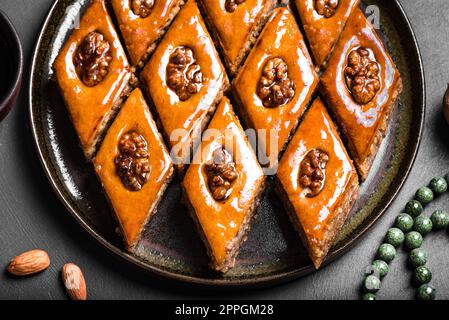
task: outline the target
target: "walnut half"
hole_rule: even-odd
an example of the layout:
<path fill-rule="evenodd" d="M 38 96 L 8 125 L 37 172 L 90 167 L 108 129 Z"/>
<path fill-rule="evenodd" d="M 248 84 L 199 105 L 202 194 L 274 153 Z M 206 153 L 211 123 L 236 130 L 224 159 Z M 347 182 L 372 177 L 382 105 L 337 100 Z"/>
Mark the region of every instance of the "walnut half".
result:
<path fill-rule="evenodd" d="M 207 177 L 208 181 L 208 185 L 214 199 L 218 201 L 222 201 L 227 199 L 230 195 L 233 182 L 238 178 L 236 167 L 231 154 L 224 148 L 220 147 L 213 152 L 213 157 L 205 166 L 205 170 Z"/>
<path fill-rule="evenodd" d="M 307 197 L 314 197 L 318 195 L 323 189 L 325 184 L 326 174 L 325 169 L 326 169 L 329 158 L 328 154 L 322 151 L 314 149 L 309 152 L 305 157 L 301 163 L 300 167 L 299 182 L 302 188 L 311 190 L 307 193 Z"/>
<path fill-rule="evenodd" d="M 226 0 L 225 5 L 226 11 L 230 13 L 234 12 L 237 8 L 238 4 L 239 5 L 246 1 L 244 0 Z"/>
<path fill-rule="evenodd" d="M 339 4 L 339 0 L 315 0 L 315 9 L 318 14 L 324 16 L 325 18 L 329 18 L 333 16 L 335 13 Z"/>
<path fill-rule="evenodd" d="M 115 159 L 116 171 L 124 186 L 131 191 L 140 191 L 144 185 L 148 182 L 150 175 L 150 168 L 148 147 L 145 138 L 141 135 L 134 131 L 126 133 L 121 137 L 118 145 L 119 153 Z"/>
<path fill-rule="evenodd" d="M 197 63 L 192 50 L 189 48 L 182 46 L 175 49 L 175 50 L 171 55 L 166 70 L 166 79 L 168 87 L 176 93 L 181 101 L 186 101 L 194 94 L 199 92 L 201 84 L 203 81 L 203 76 L 200 67 Z"/>
<path fill-rule="evenodd" d="M 131 0 L 131 8 L 134 14 L 140 16 L 141 18 L 145 18 L 149 16 L 154 5 L 154 0 Z"/>
<path fill-rule="evenodd" d="M 373 54 L 367 48 L 359 47 L 358 49 L 354 49 L 348 56 L 347 66 L 344 72 L 347 86 L 353 97 L 356 102 L 362 105 L 368 104 L 371 100 L 372 101 L 380 89 L 381 85 L 379 76 L 380 68 Z"/>
<path fill-rule="evenodd" d="M 102 82 L 109 72 L 110 64 L 112 60 L 112 53 L 110 44 L 100 32 L 93 31 L 86 36 L 78 48 L 74 60 L 75 68 L 78 76 L 85 85 L 92 88 Z"/>
<path fill-rule="evenodd" d="M 258 95 L 263 102 L 263 106 L 271 108 L 277 107 L 287 103 L 295 96 L 295 86 L 293 81 L 288 76 L 288 69 L 287 65 L 283 59 L 276 57 L 267 61 L 262 71 L 262 75 L 259 81 L 258 88 Z"/>

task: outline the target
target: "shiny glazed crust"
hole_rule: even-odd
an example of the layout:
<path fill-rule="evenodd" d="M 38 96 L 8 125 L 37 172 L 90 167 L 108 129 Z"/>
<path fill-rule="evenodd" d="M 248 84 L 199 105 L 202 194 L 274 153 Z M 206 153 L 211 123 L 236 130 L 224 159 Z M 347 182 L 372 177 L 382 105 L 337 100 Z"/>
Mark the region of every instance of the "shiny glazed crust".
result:
<path fill-rule="evenodd" d="M 232 13 L 228 13 L 225 8 L 225 0 L 199 0 L 198 3 L 205 19 L 210 29 L 216 44 L 223 54 L 226 66 L 228 67 L 231 76 L 235 76 L 238 72 L 245 58 L 256 41 L 259 34 L 265 24 L 276 4 L 276 0 L 247 0 L 243 3 L 237 6 L 237 10 Z"/>
<path fill-rule="evenodd" d="M 242 245 L 246 242 L 250 229 L 257 214 L 257 209 L 264 196 L 265 182 L 261 191 L 251 206 L 236 237 L 228 244 L 227 248 L 226 258 L 221 262 L 216 259 L 202 227 L 198 219 L 194 208 L 186 195 L 186 191 L 184 188 L 183 197 L 183 202 L 186 206 L 190 216 L 194 222 L 195 225 L 206 248 L 208 254 L 211 260 L 210 265 L 215 271 L 226 273 L 235 266 L 237 256 Z"/>
<path fill-rule="evenodd" d="M 125 103 L 108 132 L 94 160 L 95 171 L 104 188 L 108 199 L 115 214 L 123 235 L 125 244 L 128 251 L 133 252 L 144 228 L 150 219 L 155 214 L 158 205 L 173 175 L 173 168 L 168 151 L 159 132 L 146 104 L 140 89 L 135 89 Z M 118 154 L 118 143 L 123 134 L 130 131 L 135 131 L 144 137 L 148 145 L 150 166 L 151 170 L 149 180 L 140 191 L 131 191 L 125 187 L 116 172 L 115 159 Z"/>
<path fill-rule="evenodd" d="M 298 233 L 304 245 L 309 252 L 309 256 L 313 263 L 316 269 L 319 269 L 324 261 L 326 260 L 327 254 L 333 245 L 336 237 L 346 221 L 355 202 L 359 195 L 359 185 L 357 177 L 356 175 L 350 183 L 347 191 L 341 201 L 341 204 L 335 210 L 336 216 L 328 225 L 327 231 L 322 241 L 315 246 L 310 245 L 301 223 L 299 221 L 297 214 L 292 205 L 288 196 L 282 186 L 282 184 L 276 176 L 275 182 L 275 189 L 277 194 L 280 198 L 285 208 L 291 222 Z"/>
<path fill-rule="evenodd" d="M 391 113 L 392 113 L 402 91 L 402 81 L 398 70 L 370 22 L 365 17 L 359 8 L 354 13 L 349 20 L 335 49 L 333 56 L 329 61 L 328 66 L 321 78 L 320 88 L 321 92 L 346 139 L 348 148 L 363 182 L 366 179 L 376 155 L 385 135 Z M 350 52 L 361 46 L 371 49 L 380 67 L 381 88 L 372 101 L 362 106 L 355 101 L 348 89 L 344 77 L 344 70 L 347 64 L 347 58 Z"/>
<path fill-rule="evenodd" d="M 358 179 L 356 171 L 348 155 L 333 123 L 319 97 L 311 107 L 293 138 L 280 162 L 276 180 L 276 189 L 286 208 L 294 225 L 301 237 L 315 266 L 319 268 L 332 244 L 336 235 L 343 225 L 358 194 Z M 329 160 L 325 169 L 325 180 L 323 190 L 312 198 L 307 196 L 308 190 L 301 185 L 300 178 L 301 163 L 311 150 L 319 150 L 328 154 Z"/>
<path fill-rule="evenodd" d="M 265 177 L 238 121 L 227 98 L 223 98 L 208 128 L 215 131 L 208 131 L 208 137 L 203 140 L 195 155 L 193 162 L 187 171 L 183 181 L 184 197 L 185 201 L 201 235 L 211 258 L 213 268 L 218 271 L 226 272 L 234 266 L 236 257 L 241 244 L 245 241 L 264 189 Z M 221 201 L 217 201 L 213 198 L 208 186 L 208 179 L 205 173 L 205 163 L 212 159 L 214 150 L 222 147 L 229 148 L 234 156 L 238 178 L 232 185 L 231 193 L 228 199 Z M 229 146 L 226 141 L 231 143 Z"/>
<path fill-rule="evenodd" d="M 236 98 L 239 102 L 239 112 L 246 125 L 257 130 L 267 130 L 267 135 L 258 136 L 262 148 L 266 153 L 269 166 L 275 167 L 279 154 L 285 147 L 318 86 L 319 80 L 300 31 L 291 12 L 285 8 L 277 8 L 271 16 L 260 36 L 255 48 L 251 52 L 233 83 L 234 91 Z M 295 83 L 295 96 L 287 104 L 272 108 L 266 108 L 258 95 L 258 86 L 265 65 L 270 58 L 283 58 L 288 68 L 288 77 Z M 272 138 L 269 134 L 270 130 L 275 130 L 277 145 L 276 150 L 271 150 Z"/>
<path fill-rule="evenodd" d="M 218 103 L 229 86 L 229 82 L 224 68 L 217 53 L 194 0 L 189 0 L 179 13 L 165 36 L 141 74 L 142 81 L 151 100 L 164 132 L 172 148 L 177 148 L 178 152 L 172 152 L 172 156 L 177 169 L 182 172 L 192 155 L 201 133 L 206 126 Z M 174 91 L 168 87 L 166 79 L 166 68 L 171 54 L 178 46 L 186 46 L 192 50 L 205 80 L 202 84 L 199 92 L 193 95 L 187 101 L 181 101 Z M 180 129 L 185 129 L 188 133 L 177 136 L 175 140 L 170 141 L 170 135 Z"/>
<path fill-rule="evenodd" d="M 377 131 L 375 134 L 372 145 L 371 145 L 368 153 L 364 162 L 360 163 L 358 161 L 354 161 L 355 164 L 360 174 L 362 181 L 366 180 L 368 176 L 373 163 L 384 138 L 386 137 L 389 122 L 392 114 L 397 106 L 399 97 L 402 92 L 403 88 L 402 80 L 400 77 L 394 91 L 392 97 L 390 104 L 386 106 L 385 111 Z M 348 148 L 350 148 L 350 152 L 352 153 L 356 152 L 352 148 L 351 144 L 348 144 Z"/>
<path fill-rule="evenodd" d="M 100 141 L 105 130 L 118 111 L 121 104 L 131 90 L 129 82 L 132 77 L 127 59 L 111 20 L 107 12 L 104 0 L 92 0 L 91 4 L 86 10 L 80 22 L 80 28 L 74 30 L 56 59 L 53 66 L 56 78 L 73 124 L 78 135 L 85 156 L 89 161 L 94 156 L 97 146 Z M 73 61 L 75 55 L 79 45 L 88 33 L 94 31 L 99 31 L 110 42 L 113 56 L 109 72 L 105 79 L 95 87 L 88 87 L 78 78 Z"/>
<path fill-rule="evenodd" d="M 344 29 L 348 19 L 354 11 L 359 5 L 360 0 L 339 0 L 339 4 L 334 15 L 328 18 L 318 14 L 314 7 L 315 0 L 296 0 L 295 3 L 301 19 L 307 37 L 309 41 L 313 56 L 318 69 L 326 67 L 327 62 L 330 57 L 343 29 Z"/>
<path fill-rule="evenodd" d="M 184 0 L 156 0 L 149 16 L 145 18 L 141 18 L 133 13 L 130 7 L 130 0 L 112 0 L 112 5 L 129 54 L 133 65 L 142 68 L 150 55 L 155 49 L 161 37 L 163 36 L 173 20 L 185 2 Z"/>

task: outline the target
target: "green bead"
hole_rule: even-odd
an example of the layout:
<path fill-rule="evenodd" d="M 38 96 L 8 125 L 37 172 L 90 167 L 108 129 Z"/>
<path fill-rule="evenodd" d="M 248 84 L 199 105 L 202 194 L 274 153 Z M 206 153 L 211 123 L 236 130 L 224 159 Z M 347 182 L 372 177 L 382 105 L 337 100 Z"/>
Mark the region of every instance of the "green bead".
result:
<path fill-rule="evenodd" d="M 412 200 L 408 202 L 405 209 L 405 212 L 414 218 L 420 215 L 423 211 L 424 210 L 422 205 L 419 201 L 415 200 Z"/>
<path fill-rule="evenodd" d="M 422 284 L 418 289 L 418 293 L 417 295 L 419 300 L 435 300 L 436 292 L 435 288 L 428 284 Z"/>
<path fill-rule="evenodd" d="M 444 193 L 448 190 L 448 184 L 445 178 L 441 177 L 437 178 L 435 178 L 431 180 L 429 186 L 432 191 L 437 195 L 440 195 Z"/>
<path fill-rule="evenodd" d="M 422 187 L 416 192 L 415 199 L 416 200 L 418 201 L 424 206 L 428 204 L 433 201 L 434 197 L 433 191 L 430 188 L 426 187 Z"/>
<path fill-rule="evenodd" d="M 418 248 L 419 249 L 415 249 L 410 252 L 408 261 L 409 261 L 410 266 L 411 266 L 414 268 L 421 267 L 419 266 L 424 266 L 427 262 L 427 257 L 426 253 L 422 250 Z"/>
<path fill-rule="evenodd" d="M 431 232 L 433 227 L 433 223 L 432 223 L 431 219 L 425 216 L 420 216 L 416 218 L 415 217 L 414 226 L 414 230 L 420 233 L 420 234 L 424 236 Z"/>
<path fill-rule="evenodd" d="M 372 293 L 366 293 L 362 295 L 362 300 L 371 301 L 377 300 L 376 299 L 376 295 Z"/>
<path fill-rule="evenodd" d="M 405 237 L 405 245 L 408 249 L 412 250 L 421 247 L 421 246 L 423 242 L 423 238 L 421 234 L 420 233 L 415 231 L 410 231 L 412 232 L 407 233 Z"/>
<path fill-rule="evenodd" d="M 377 254 L 378 259 L 385 261 L 386 263 L 390 263 L 395 257 L 396 255 L 396 251 L 394 247 L 391 244 L 385 243 L 379 247 Z"/>
<path fill-rule="evenodd" d="M 423 266 L 419 266 L 414 272 L 414 280 L 416 284 L 420 285 L 425 284 L 430 282 L 432 278 L 432 274 L 430 270 L 427 267 Z"/>
<path fill-rule="evenodd" d="M 395 226 L 404 232 L 407 232 L 412 230 L 414 221 L 413 222 L 413 218 L 408 214 L 406 213 L 403 213 L 399 214 L 395 221 Z"/>
<path fill-rule="evenodd" d="M 385 261 L 381 260 L 374 260 L 372 264 L 372 268 L 378 273 L 377 275 L 381 278 L 385 277 L 387 275 L 389 271 L 389 267 L 388 265 Z"/>
<path fill-rule="evenodd" d="M 385 239 L 385 242 L 390 244 L 394 246 L 394 247 L 398 247 L 403 243 L 405 238 L 404 234 L 400 229 L 396 228 L 390 228 L 387 232 Z"/>
<path fill-rule="evenodd" d="M 376 293 L 378 290 L 379 292 L 381 282 L 380 279 L 373 275 L 370 275 L 366 277 L 364 283 L 363 288 L 366 293 Z"/>
<path fill-rule="evenodd" d="M 438 211 L 433 212 L 431 216 L 431 220 L 433 225 L 433 228 L 437 230 L 447 228 L 449 225 L 449 213 L 443 210 L 436 210 Z"/>

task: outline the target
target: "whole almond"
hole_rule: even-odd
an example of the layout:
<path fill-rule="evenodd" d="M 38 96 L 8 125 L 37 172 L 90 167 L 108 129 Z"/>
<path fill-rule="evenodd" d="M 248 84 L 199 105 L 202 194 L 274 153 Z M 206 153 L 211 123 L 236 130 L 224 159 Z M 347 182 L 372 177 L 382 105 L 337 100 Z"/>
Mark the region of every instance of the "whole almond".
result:
<path fill-rule="evenodd" d="M 87 300 L 87 289 L 85 280 L 82 272 L 80 268 L 76 265 L 72 263 L 67 263 L 69 264 L 64 265 L 62 269 L 62 277 L 64 285 L 69 296 L 73 300 Z"/>
<path fill-rule="evenodd" d="M 27 252 L 23 253 L 16 257 L 12 259 L 7 268 L 8 272 L 14 275 L 19 276 L 26 276 L 38 273 L 43 271 L 48 268 L 50 264 L 50 260 L 49 256 L 46 251 L 40 250 L 32 250 Z"/>

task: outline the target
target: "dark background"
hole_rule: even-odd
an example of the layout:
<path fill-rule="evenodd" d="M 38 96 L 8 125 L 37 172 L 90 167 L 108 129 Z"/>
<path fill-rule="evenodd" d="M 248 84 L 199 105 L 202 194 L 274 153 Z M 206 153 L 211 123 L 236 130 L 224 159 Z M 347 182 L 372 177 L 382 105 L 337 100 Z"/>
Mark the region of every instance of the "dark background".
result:
<path fill-rule="evenodd" d="M 56 198 L 41 168 L 31 137 L 28 120 L 28 107 L 29 65 L 37 35 L 53 0 L 0 0 L 0 10 L 5 11 L 15 25 L 23 44 L 26 63 L 24 84 L 16 107 L 0 126 L 0 299 L 62 299 L 66 298 L 60 279 L 60 269 L 66 262 L 74 262 L 82 268 L 88 285 L 89 299 L 152 299 L 197 298 L 298 299 L 357 299 L 365 268 L 370 264 L 386 231 L 418 187 L 427 183 L 432 177 L 449 173 L 449 127 L 444 121 L 441 108 L 441 101 L 449 79 L 449 2 L 445 0 L 400 0 L 410 19 L 416 33 L 424 62 L 427 92 L 427 112 L 423 138 L 415 165 L 399 196 L 384 216 L 352 250 L 334 263 L 309 276 L 284 285 L 259 290 L 215 292 L 194 289 L 155 279 L 129 266 L 113 257 L 82 230 Z M 429 254 L 428 265 L 433 272 L 433 285 L 437 288 L 437 299 L 449 299 L 449 233 L 441 232 L 428 235 L 423 247 Z M 378 295 L 378 299 L 412 299 L 416 291 L 411 284 L 411 272 L 406 266 L 407 255 L 403 250 L 399 250 L 398 258 L 394 261 Z M 33 248 L 41 248 L 48 251 L 52 259 L 51 267 L 42 274 L 27 279 L 13 279 L 4 271 L 11 257 Z M 434 202 L 427 210 L 428 215 L 436 208 L 449 209 L 449 194 Z"/>

